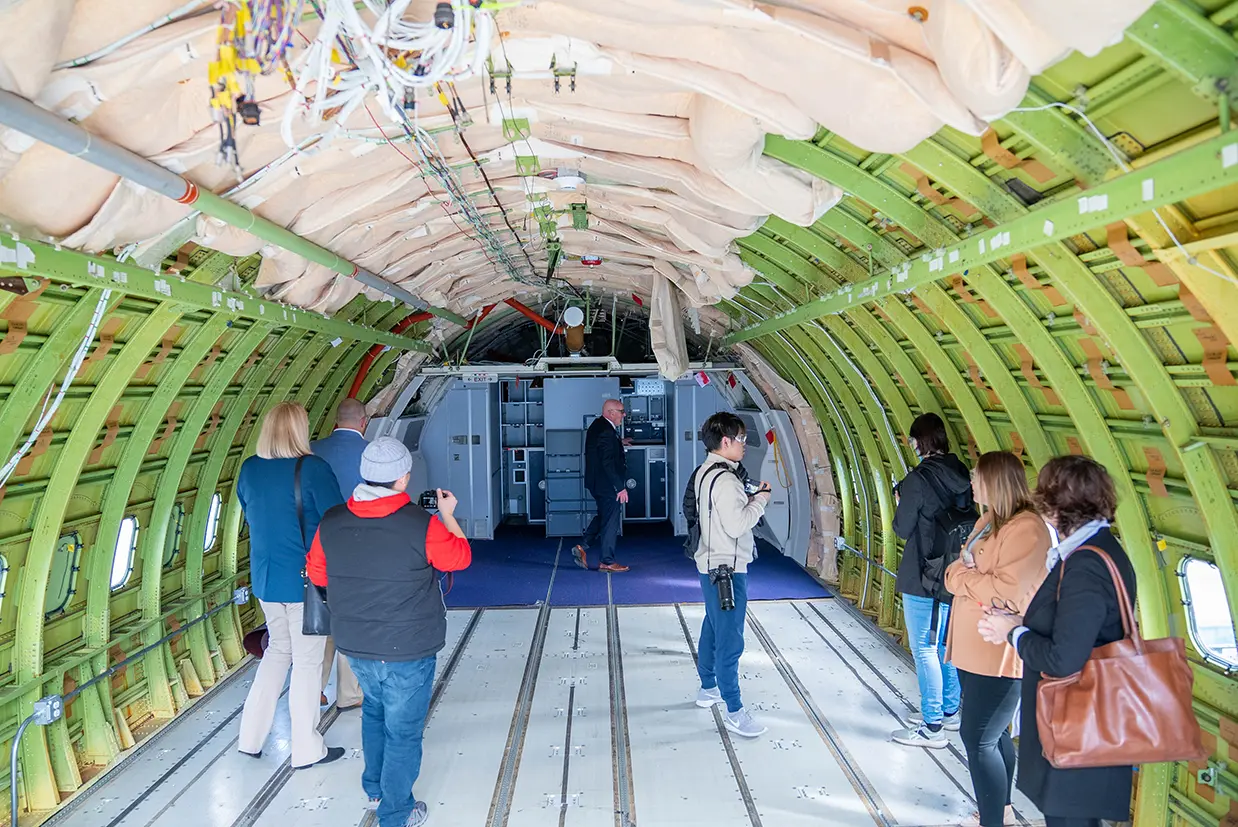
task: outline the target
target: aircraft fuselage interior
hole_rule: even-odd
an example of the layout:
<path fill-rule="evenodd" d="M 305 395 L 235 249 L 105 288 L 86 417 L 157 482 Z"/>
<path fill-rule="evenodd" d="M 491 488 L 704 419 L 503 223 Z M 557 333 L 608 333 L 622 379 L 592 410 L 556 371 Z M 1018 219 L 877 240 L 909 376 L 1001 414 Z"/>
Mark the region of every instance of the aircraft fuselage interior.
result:
<path fill-rule="evenodd" d="M 0 0 L 0 802 L 0 827 L 1238 827 L 1238 0 Z"/>

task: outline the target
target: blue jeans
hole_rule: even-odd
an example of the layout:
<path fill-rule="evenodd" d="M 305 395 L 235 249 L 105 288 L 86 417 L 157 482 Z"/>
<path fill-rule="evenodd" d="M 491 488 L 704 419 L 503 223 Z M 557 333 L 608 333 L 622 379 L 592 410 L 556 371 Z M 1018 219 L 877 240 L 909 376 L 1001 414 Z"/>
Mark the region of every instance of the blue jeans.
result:
<path fill-rule="evenodd" d="M 347 656 L 363 692 L 362 731 L 365 765 L 361 784 L 369 799 L 382 799 L 376 813 L 380 827 L 404 827 L 416 802 L 411 790 L 419 774 L 422 756 L 422 734 L 428 711 L 435 671 L 436 655 L 414 661 L 385 661 Z"/>
<path fill-rule="evenodd" d="M 722 612 L 716 585 L 712 584 L 708 574 L 700 575 L 706 612 L 698 642 L 698 671 L 703 689 L 710 689 L 717 687 L 726 703 L 728 712 L 734 713 L 742 708 L 739 681 L 738 666 L 744 646 L 743 636 L 747 598 L 747 574 L 735 573 L 732 577 L 735 609 Z"/>
<path fill-rule="evenodd" d="M 935 637 L 930 634 L 933 598 L 902 594 L 904 616 L 910 648 L 915 661 L 920 694 L 920 708 L 925 724 L 940 724 L 945 711 L 952 713 L 960 708 L 961 691 L 956 668 L 945 661 L 945 644 L 949 605 L 939 605 L 938 626 Z"/>

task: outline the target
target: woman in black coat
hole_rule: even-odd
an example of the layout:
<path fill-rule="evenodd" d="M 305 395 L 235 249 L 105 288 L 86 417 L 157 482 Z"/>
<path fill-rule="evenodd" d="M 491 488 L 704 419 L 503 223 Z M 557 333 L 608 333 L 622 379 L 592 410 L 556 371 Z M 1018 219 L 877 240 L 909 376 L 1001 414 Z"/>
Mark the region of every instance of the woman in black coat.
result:
<path fill-rule="evenodd" d="M 1101 465 L 1085 457 L 1071 456 L 1052 459 L 1039 474 L 1036 496 L 1037 507 L 1061 539 L 1048 555 L 1049 573 L 1029 604 L 1023 617 L 991 611 L 980 622 L 981 635 L 992 643 L 1010 642 L 1025 663 L 1021 691 L 1021 717 L 1017 786 L 1046 817 L 1046 827 L 1099 827 L 1100 820 L 1126 821 L 1130 818 L 1133 766 L 1068 769 L 1053 768 L 1043 754 L 1037 724 L 1037 689 L 1042 676 L 1065 677 L 1080 671 L 1095 649 L 1125 637 L 1118 600 L 1110 572 L 1098 554 L 1078 547 L 1088 545 L 1103 549 L 1114 560 L 1133 604 L 1137 596 L 1134 568 L 1108 526 L 1116 510 L 1116 495 L 1111 477 Z"/>

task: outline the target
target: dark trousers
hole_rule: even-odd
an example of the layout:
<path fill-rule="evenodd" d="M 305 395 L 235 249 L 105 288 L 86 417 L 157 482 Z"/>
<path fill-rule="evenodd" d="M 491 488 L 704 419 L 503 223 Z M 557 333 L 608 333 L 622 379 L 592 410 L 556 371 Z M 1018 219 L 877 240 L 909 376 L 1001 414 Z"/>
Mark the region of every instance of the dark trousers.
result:
<path fill-rule="evenodd" d="M 597 512 L 586 529 L 583 539 L 584 546 L 588 549 L 599 548 L 600 564 L 613 564 L 617 539 L 621 524 L 623 504 L 618 501 L 613 494 L 593 494 L 597 507 Z"/>
<path fill-rule="evenodd" d="M 722 611 L 716 585 L 710 582 L 709 574 L 700 574 L 706 613 L 698 643 L 698 671 L 703 689 L 718 688 L 726 703 L 728 712 L 734 713 L 743 708 L 739 685 L 738 665 L 744 648 L 744 628 L 747 598 L 747 574 L 735 573 L 732 577 L 734 610 Z"/>
<path fill-rule="evenodd" d="M 979 811 L 980 827 L 1003 827 L 1005 806 L 1010 803 L 1016 763 L 1016 753 L 1009 730 L 1019 698 L 1019 683 L 1017 679 L 976 674 L 958 670 L 962 693 L 960 735 L 965 747 Z"/>
<path fill-rule="evenodd" d="M 1100 827 L 1101 823 L 1101 819 L 1059 817 L 1047 816 L 1045 818 L 1046 827 Z"/>
<path fill-rule="evenodd" d="M 350 663 L 364 694 L 362 709 L 362 734 L 365 765 L 361 779 L 363 788 L 370 799 L 382 799 L 375 814 L 380 827 L 404 827 L 416 803 L 412 790 L 419 775 L 422 758 L 422 737 L 433 686 L 436 659 L 434 655 L 415 661 L 390 662 L 349 656 Z"/>

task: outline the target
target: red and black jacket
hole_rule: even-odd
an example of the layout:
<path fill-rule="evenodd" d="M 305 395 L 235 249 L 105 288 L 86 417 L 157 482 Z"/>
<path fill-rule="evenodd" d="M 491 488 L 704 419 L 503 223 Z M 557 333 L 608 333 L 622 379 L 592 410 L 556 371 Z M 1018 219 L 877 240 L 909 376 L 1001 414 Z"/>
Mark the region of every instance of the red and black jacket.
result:
<path fill-rule="evenodd" d="M 471 549 L 467 539 L 454 536 L 438 518 L 411 502 L 406 493 L 370 500 L 349 499 L 346 504 L 330 508 L 322 519 L 307 558 L 307 575 L 315 585 L 326 586 L 335 648 L 351 656 L 390 661 L 415 661 L 436 653 L 445 646 L 446 612 L 438 577 L 439 571 L 459 571 L 471 564 Z"/>

